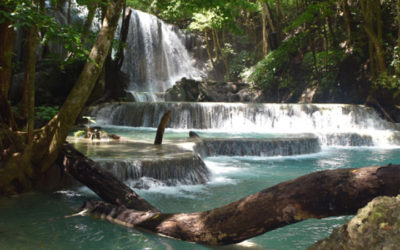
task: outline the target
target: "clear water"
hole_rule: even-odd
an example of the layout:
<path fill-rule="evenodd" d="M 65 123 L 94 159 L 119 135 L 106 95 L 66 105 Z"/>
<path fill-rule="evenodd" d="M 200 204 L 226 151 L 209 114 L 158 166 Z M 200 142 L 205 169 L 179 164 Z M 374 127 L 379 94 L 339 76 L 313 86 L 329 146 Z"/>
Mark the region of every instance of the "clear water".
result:
<path fill-rule="evenodd" d="M 134 229 L 130 229 L 91 217 L 64 217 L 77 212 L 84 201 L 90 199 L 100 199 L 85 187 L 63 190 L 51 193 L 32 193 L 6 199 L 0 199 L 0 249 L 211 249 L 205 246 L 161 237 Z M 211 181 L 204 185 L 168 187 L 156 184 L 147 190 L 135 190 L 144 198 L 164 212 L 190 212 L 201 211 L 214 208 L 228 203 L 281 182 L 315 171 L 340 168 L 380 165 L 391 163 L 400 163 L 400 148 L 377 148 L 367 147 L 359 148 L 329 147 L 316 154 L 286 157 L 212 157 L 204 159 L 212 174 Z M 351 217 L 348 216 L 326 218 L 321 220 L 312 219 L 272 231 L 246 241 L 245 246 L 237 245 L 226 248 L 253 249 L 304 249 L 318 240 L 328 236 L 333 229 L 341 225 Z M 155 133 L 154 129 L 136 129 L 110 127 L 109 132 L 121 134 L 132 139 L 137 139 L 151 141 Z M 167 130 L 166 137 L 170 141 L 187 139 L 187 131 L 171 131 Z M 216 134 L 198 131 L 203 136 L 216 136 Z M 253 134 L 253 137 L 268 137 L 277 135 L 259 135 Z M 219 136 L 233 136 L 226 133 L 219 134 Z"/>

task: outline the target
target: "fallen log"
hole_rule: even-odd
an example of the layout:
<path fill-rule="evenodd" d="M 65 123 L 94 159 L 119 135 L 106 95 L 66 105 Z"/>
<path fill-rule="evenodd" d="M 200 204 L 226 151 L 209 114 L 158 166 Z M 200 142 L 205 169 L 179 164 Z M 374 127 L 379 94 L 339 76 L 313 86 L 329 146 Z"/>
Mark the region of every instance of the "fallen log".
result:
<path fill-rule="evenodd" d="M 90 213 L 125 226 L 142 228 L 167 237 L 210 245 L 223 245 L 236 243 L 256 236 L 277 228 L 311 218 L 319 218 L 342 215 L 353 214 L 375 197 L 384 195 L 394 196 L 400 193 L 400 165 L 387 165 L 389 166 L 367 167 L 356 169 L 341 169 L 316 172 L 300 177 L 294 180 L 284 182 L 224 206 L 209 211 L 193 213 L 167 214 L 134 210 L 102 202 L 85 202 L 84 207 Z"/>
<path fill-rule="evenodd" d="M 72 176 L 77 180 L 95 192 L 101 198 L 105 201 L 111 203 L 111 204 L 122 205 L 128 208 L 144 211 L 159 211 L 149 203 L 143 199 L 131 189 L 112 175 L 112 174 L 104 170 L 97 166 L 96 162 L 88 158 L 74 148 L 69 144 L 65 142 L 56 163 L 63 168 L 64 171 Z"/>

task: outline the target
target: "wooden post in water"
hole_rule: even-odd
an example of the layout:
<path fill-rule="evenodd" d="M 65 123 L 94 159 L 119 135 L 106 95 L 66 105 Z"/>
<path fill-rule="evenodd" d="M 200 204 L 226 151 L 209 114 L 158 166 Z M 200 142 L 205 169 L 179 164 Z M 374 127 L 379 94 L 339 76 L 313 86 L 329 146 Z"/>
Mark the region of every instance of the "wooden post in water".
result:
<path fill-rule="evenodd" d="M 167 111 L 166 111 L 162 117 L 157 129 L 157 131 L 154 143 L 156 145 L 161 145 L 162 143 L 164 133 L 165 129 L 166 126 L 168 122 L 170 117 L 171 117 L 171 111 L 169 110 Z"/>

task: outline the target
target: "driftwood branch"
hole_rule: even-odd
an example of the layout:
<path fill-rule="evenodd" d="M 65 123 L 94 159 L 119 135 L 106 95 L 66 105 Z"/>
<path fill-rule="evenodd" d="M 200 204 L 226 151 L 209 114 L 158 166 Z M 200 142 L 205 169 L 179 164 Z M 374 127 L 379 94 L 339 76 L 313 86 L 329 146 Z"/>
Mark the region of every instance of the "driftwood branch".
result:
<path fill-rule="evenodd" d="M 256 236 L 277 228 L 311 218 L 319 218 L 349 214 L 353 214 L 375 197 L 384 195 L 393 196 L 400 193 L 400 165 L 387 165 L 389 166 L 367 167 L 356 169 L 344 169 L 330 170 L 312 173 L 293 180 L 284 182 L 232 203 L 209 211 L 194 213 L 164 214 L 157 212 L 151 212 L 139 211 L 101 202 L 88 202 L 83 206 L 92 214 L 97 214 L 109 220 L 126 226 L 143 228 L 152 232 L 177 239 L 211 245 L 222 245 L 236 243 Z"/>
<path fill-rule="evenodd" d="M 63 147 L 61 152 L 57 160 L 57 164 L 63 167 L 64 171 L 71 175 L 77 180 L 92 190 L 105 201 L 117 205 L 124 205 L 125 207 L 142 211 L 158 211 L 158 210 L 142 198 L 131 189 L 112 175 L 112 174 L 104 170 L 97 166 L 96 162 L 88 158 L 68 144 L 66 143 Z"/>
<path fill-rule="evenodd" d="M 171 111 L 166 111 L 162 117 L 157 129 L 156 135 L 154 143 L 156 145 L 161 145 L 162 143 L 164 132 L 168 122 L 171 116 Z"/>

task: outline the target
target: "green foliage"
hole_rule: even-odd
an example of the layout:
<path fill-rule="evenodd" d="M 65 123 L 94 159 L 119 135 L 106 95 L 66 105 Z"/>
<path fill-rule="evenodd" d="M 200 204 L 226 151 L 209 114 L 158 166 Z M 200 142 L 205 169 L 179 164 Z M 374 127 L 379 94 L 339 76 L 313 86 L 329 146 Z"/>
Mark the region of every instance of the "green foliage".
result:
<path fill-rule="evenodd" d="M 312 52 L 307 52 L 304 58 L 304 63 L 307 69 L 308 68 L 313 74 L 317 74 L 320 72 L 324 72 L 326 73 L 333 70 L 337 69 L 337 65 L 341 62 L 346 55 L 343 50 L 336 50 L 332 49 L 332 50 L 316 52 L 315 55 L 315 60 Z"/>
<path fill-rule="evenodd" d="M 331 6 L 331 1 L 323 1 L 308 5 L 305 11 L 296 18 L 286 29 L 289 30 L 294 29 L 306 24 L 310 24 L 314 23 L 318 25 L 319 20 L 320 20 L 333 13 Z"/>
<path fill-rule="evenodd" d="M 149 9 L 158 16 L 167 21 L 178 25 L 183 23 L 190 24 L 192 30 L 203 30 L 206 28 L 220 29 L 223 27 L 227 28 L 232 31 L 238 31 L 238 27 L 235 20 L 243 14 L 243 11 L 248 11 L 252 12 L 257 11 L 257 4 L 247 0 L 216 0 L 212 1 L 204 0 L 153 0 L 150 5 Z"/>
<path fill-rule="evenodd" d="M 394 49 L 393 54 L 393 58 L 391 64 L 390 64 L 394 69 L 396 73 L 400 73 L 400 48 L 399 46 L 395 46 Z"/>
<path fill-rule="evenodd" d="M 35 108 L 35 112 L 36 116 L 42 119 L 47 121 L 52 119 L 59 111 L 59 106 L 40 106 Z"/>
<path fill-rule="evenodd" d="M 275 76 L 283 71 L 285 67 L 291 60 L 292 54 L 296 53 L 301 46 L 303 40 L 306 35 L 305 33 L 300 33 L 300 34 L 285 41 L 281 43 L 281 44 L 277 49 L 272 51 L 263 59 L 256 65 L 256 69 L 250 77 L 250 80 L 259 86 L 267 89 L 272 87 L 276 84 L 275 80 Z"/>
<path fill-rule="evenodd" d="M 242 50 L 230 60 L 230 73 L 231 79 L 236 80 L 237 80 L 241 77 L 244 72 L 248 70 L 248 67 L 254 64 L 254 60 L 255 54 L 254 52 L 250 52 L 243 50 Z"/>
<path fill-rule="evenodd" d="M 381 73 L 375 81 L 374 83 L 375 85 L 374 87 L 377 89 L 384 89 L 388 90 L 393 93 L 393 97 L 396 98 L 400 97 L 400 77 L 396 75 L 392 75 L 385 73 Z"/>
<path fill-rule="evenodd" d="M 204 10 L 200 13 L 194 13 L 193 16 L 193 20 L 188 27 L 191 30 L 195 30 L 202 31 L 208 28 L 209 29 L 221 29 L 223 26 L 225 18 L 221 12 L 220 14 L 219 8 L 215 8 L 217 9 L 208 10 Z"/>
<path fill-rule="evenodd" d="M 39 7 L 28 0 L 19 0 L 13 1 L 7 0 L 0 3 L 0 7 L 9 9 L 9 12 L 1 10 L 0 13 L 0 23 L 7 21 L 11 21 L 11 26 L 16 30 L 29 27 L 35 25 L 40 32 L 41 30 L 41 36 L 38 36 L 40 44 L 45 44 L 51 41 L 58 43 L 63 44 L 70 55 L 67 59 L 58 57 L 60 56 L 55 54 L 54 58 L 65 64 L 72 63 L 79 60 L 86 59 L 89 53 L 88 49 L 86 49 L 81 39 L 81 35 L 77 28 L 69 25 L 63 25 L 59 23 L 52 17 L 47 14 L 45 10 L 41 10 Z M 90 1 L 97 1 L 95 0 L 85 0 L 85 5 Z"/>
<path fill-rule="evenodd" d="M 336 80 L 339 72 L 339 66 L 342 61 L 346 58 L 346 54 L 341 50 L 336 50 L 332 49 L 332 50 L 316 52 L 315 55 L 315 59 L 312 52 L 308 52 L 304 57 L 303 64 L 309 73 L 308 77 L 308 81 L 314 84 L 319 84 L 320 87 L 331 90 L 335 87 Z"/>

